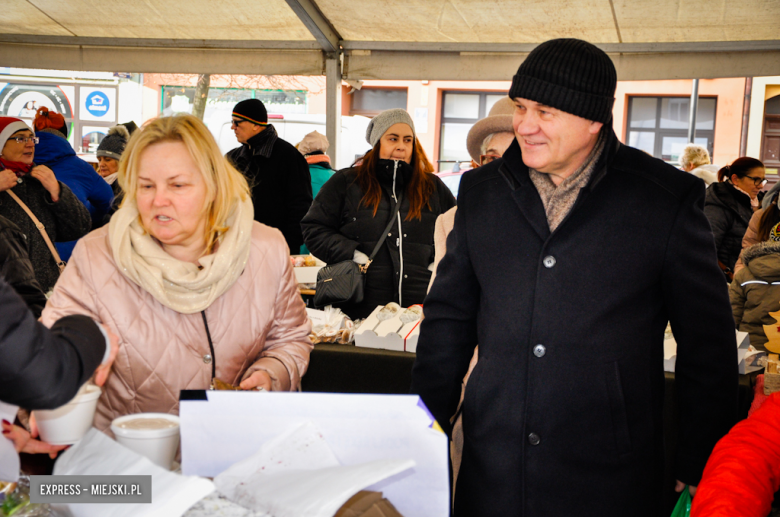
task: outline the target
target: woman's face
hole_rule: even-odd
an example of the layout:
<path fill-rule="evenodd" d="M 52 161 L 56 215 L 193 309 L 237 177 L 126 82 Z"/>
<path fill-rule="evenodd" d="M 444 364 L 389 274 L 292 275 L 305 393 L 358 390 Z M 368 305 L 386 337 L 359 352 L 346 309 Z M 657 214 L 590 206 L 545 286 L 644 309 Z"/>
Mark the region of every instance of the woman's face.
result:
<path fill-rule="evenodd" d="M 404 123 L 397 123 L 392 126 L 384 133 L 380 139 L 380 159 L 402 160 L 409 164 L 411 163 L 412 156 L 414 148 L 414 135 L 410 126 Z"/>
<path fill-rule="evenodd" d="M 202 175 L 198 169 L 185 145 L 180 142 L 161 142 L 150 146 L 141 153 L 138 166 L 137 204 L 143 226 L 153 237 L 159 241 L 167 252 L 176 258 L 195 263 L 204 250 L 207 219 L 205 208 L 206 196 L 206 185 Z"/>
<path fill-rule="evenodd" d="M 741 189 L 749 194 L 752 199 L 756 198 L 758 193 L 764 185 L 762 183 L 765 178 L 765 169 L 762 167 L 757 167 L 749 170 L 746 176 L 739 178 L 735 173 L 731 178 L 733 183 Z"/>
<path fill-rule="evenodd" d="M 28 165 L 33 163 L 35 144 L 31 138 L 35 137 L 31 130 L 22 130 L 15 133 L 6 141 L 1 154 L 4 159 L 14 162 L 21 162 Z M 18 143 L 14 138 L 20 138 L 29 139 L 24 143 Z"/>
<path fill-rule="evenodd" d="M 100 175 L 104 178 L 113 174 L 117 172 L 118 168 L 118 160 L 110 157 L 100 156 L 98 158 L 99 166 L 98 171 Z"/>

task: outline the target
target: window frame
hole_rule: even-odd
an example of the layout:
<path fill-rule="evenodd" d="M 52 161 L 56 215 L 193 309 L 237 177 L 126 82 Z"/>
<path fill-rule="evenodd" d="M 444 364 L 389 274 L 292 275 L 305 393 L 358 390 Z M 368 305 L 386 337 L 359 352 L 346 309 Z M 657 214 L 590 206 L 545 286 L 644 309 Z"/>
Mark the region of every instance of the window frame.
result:
<path fill-rule="evenodd" d="M 690 103 L 690 97 L 678 95 L 628 95 L 624 136 L 623 141 L 629 146 L 631 132 L 654 134 L 654 147 L 653 156 L 675 165 L 679 165 L 679 161 L 667 160 L 663 158 L 663 137 L 682 137 L 688 139 L 688 128 L 683 129 L 665 128 L 660 127 L 662 111 L 663 99 L 687 99 Z M 647 99 L 649 98 L 656 99 L 656 107 L 655 128 L 631 128 L 631 120 L 634 99 Z M 713 116 L 713 129 L 696 129 L 695 137 L 707 137 L 708 141 L 707 149 L 711 157 L 714 156 L 714 143 L 717 121 L 718 95 L 701 95 L 698 100 L 711 99 L 715 101 Z M 700 103 L 696 110 L 699 114 Z"/>

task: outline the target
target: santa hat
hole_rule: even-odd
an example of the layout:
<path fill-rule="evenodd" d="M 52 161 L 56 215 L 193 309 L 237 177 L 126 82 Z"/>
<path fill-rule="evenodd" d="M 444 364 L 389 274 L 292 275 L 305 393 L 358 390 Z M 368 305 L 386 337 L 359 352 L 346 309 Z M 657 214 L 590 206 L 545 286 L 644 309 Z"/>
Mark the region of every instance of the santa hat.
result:
<path fill-rule="evenodd" d="M 24 130 L 34 131 L 23 121 L 21 119 L 13 117 L 0 117 L 0 152 L 3 149 L 8 139 L 17 132 Z"/>

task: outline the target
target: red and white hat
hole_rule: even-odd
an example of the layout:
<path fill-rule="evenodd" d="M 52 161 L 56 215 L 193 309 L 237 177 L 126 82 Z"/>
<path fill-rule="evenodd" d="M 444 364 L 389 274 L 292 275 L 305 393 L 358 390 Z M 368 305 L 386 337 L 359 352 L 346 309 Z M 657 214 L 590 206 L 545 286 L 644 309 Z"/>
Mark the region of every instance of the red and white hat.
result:
<path fill-rule="evenodd" d="M 9 138 L 18 131 L 27 130 L 34 132 L 25 122 L 18 118 L 12 117 L 0 117 L 0 152 L 1 152 Z"/>

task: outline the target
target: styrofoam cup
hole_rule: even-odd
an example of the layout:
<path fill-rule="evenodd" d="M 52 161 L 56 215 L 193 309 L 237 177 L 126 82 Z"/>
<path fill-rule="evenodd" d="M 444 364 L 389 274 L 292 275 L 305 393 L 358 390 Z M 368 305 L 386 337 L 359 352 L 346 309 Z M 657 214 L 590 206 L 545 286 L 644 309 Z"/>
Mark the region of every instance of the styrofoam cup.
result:
<path fill-rule="evenodd" d="M 179 440 L 179 418 L 173 415 L 158 413 L 139 413 L 116 418 L 112 421 L 111 429 L 115 436 L 118 443 L 148 458 L 156 464 L 166 469 L 170 470 L 178 448 Z M 121 423 L 137 419 L 152 419 L 154 418 L 166 419 L 176 423 L 175 427 L 160 429 L 129 429 L 118 427 Z"/>
<path fill-rule="evenodd" d="M 41 440 L 54 445 L 68 445 L 73 444 L 80 440 L 92 426 L 98 400 L 101 394 L 101 389 L 94 385 L 85 385 L 70 402 L 54 410 L 37 410 L 33 411 L 39 431 Z"/>

